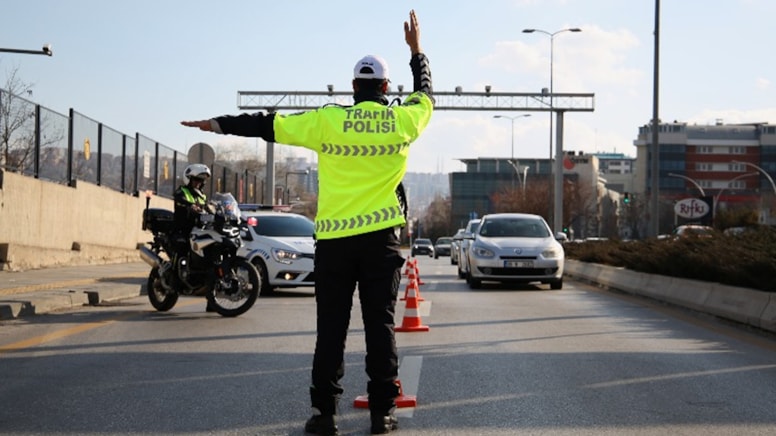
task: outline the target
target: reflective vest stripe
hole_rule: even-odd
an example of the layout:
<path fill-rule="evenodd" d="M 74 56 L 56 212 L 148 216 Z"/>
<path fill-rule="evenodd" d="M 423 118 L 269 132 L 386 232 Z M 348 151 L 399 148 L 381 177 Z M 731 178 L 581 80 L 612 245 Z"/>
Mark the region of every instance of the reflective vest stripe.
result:
<path fill-rule="evenodd" d="M 392 220 L 403 215 L 402 211 L 400 207 L 382 208 L 369 214 L 342 219 L 325 219 L 316 221 L 316 233 L 329 232 L 334 232 L 344 230 L 350 230 L 386 221 Z"/>
<path fill-rule="evenodd" d="M 345 145 L 326 143 L 321 144 L 321 153 L 342 156 L 378 156 L 396 154 L 401 153 L 403 149 L 409 147 L 410 143 L 406 142 L 401 144 L 375 145 Z"/>

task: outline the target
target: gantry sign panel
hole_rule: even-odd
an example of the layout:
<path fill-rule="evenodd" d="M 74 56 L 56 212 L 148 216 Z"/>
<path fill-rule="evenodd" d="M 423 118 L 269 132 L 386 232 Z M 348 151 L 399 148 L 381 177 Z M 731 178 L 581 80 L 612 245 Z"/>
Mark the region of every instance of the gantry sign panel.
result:
<path fill-rule="evenodd" d="M 559 232 L 561 227 L 563 194 L 562 189 L 563 163 L 563 117 L 565 112 L 594 112 L 594 93 L 512 93 L 490 92 L 487 87 L 485 92 L 464 92 L 458 89 L 452 92 L 434 92 L 434 110 L 461 111 L 507 111 L 554 112 L 556 120 L 556 139 L 554 180 L 554 218 L 552 222 L 555 232 Z M 238 91 L 238 109 L 243 110 L 264 110 L 271 112 L 286 110 L 300 111 L 317 109 L 328 104 L 336 104 L 344 106 L 352 106 L 353 96 L 352 92 L 332 91 Z M 267 180 L 265 187 L 266 198 L 271 198 L 274 191 L 274 143 L 267 143 Z M 409 95 L 400 88 L 398 93 L 391 93 L 389 100 L 401 99 Z"/>

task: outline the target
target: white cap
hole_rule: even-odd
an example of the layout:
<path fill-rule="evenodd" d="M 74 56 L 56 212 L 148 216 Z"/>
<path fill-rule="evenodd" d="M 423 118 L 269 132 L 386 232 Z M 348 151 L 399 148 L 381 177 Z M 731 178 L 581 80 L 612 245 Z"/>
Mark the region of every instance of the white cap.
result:
<path fill-rule="evenodd" d="M 389 79 L 388 66 L 384 59 L 378 56 L 368 55 L 358 61 L 354 68 L 354 78 L 359 79 Z"/>

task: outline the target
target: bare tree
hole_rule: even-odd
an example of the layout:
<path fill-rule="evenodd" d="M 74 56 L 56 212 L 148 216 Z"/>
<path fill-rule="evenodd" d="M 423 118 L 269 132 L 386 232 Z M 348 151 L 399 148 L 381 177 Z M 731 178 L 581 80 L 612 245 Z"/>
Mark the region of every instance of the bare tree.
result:
<path fill-rule="evenodd" d="M 616 221 L 614 216 L 610 213 L 606 203 L 606 196 L 599 192 L 597 187 L 582 184 L 578 181 L 565 180 L 564 188 L 563 228 L 568 230 L 569 236 L 587 237 L 591 232 L 600 237 L 601 228 L 614 228 L 616 233 Z M 609 224 L 611 220 L 615 224 Z"/>
<path fill-rule="evenodd" d="M 38 105 L 22 97 L 32 95 L 32 85 L 23 81 L 18 77 L 18 67 L 9 71 L 4 87 L 0 89 L 0 167 L 19 172 L 28 175 L 33 175 L 62 183 L 67 183 L 67 151 L 66 144 L 67 118 L 62 116 L 60 124 L 55 121 L 58 114 L 44 110 L 38 111 Z M 35 175 L 34 160 L 36 151 L 40 153 L 40 172 Z M 39 112 L 41 117 L 36 119 Z M 39 144 L 40 150 L 35 149 Z M 39 131 L 41 138 L 37 137 Z"/>
<path fill-rule="evenodd" d="M 587 234 L 588 227 L 593 226 L 598 229 L 601 214 L 598 209 L 598 195 L 594 190 L 575 181 L 566 179 L 564 183 L 563 194 L 563 218 L 562 227 L 570 230 L 575 229 L 583 235 Z M 492 194 L 490 198 L 496 212 L 513 212 L 528 213 L 543 216 L 549 222 L 548 198 L 550 193 L 550 186 L 547 181 L 539 179 L 523 187 L 519 186 L 515 187 L 505 186 L 500 190 Z"/>
<path fill-rule="evenodd" d="M 549 187 L 546 180 L 537 180 L 523 187 L 520 186 L 514 187 L 506 185 L 500 190 L 491 195 L 491 201 L 494 206 L 494 211 L 498 213 L 518 212 L 534 214 L 544 216 L 546 219 L 548 214 L 547 200 L 549 193 Z"/>
<path fill-rule="evenodd" d="M 222 144 L 218 144 L 214 147 L 216 158 L 216 162 L 223 165 L 227 165 L 234 170 L 239 172 L 248 171 L 256 173 L 263 173 L 266 168 L 266 162 L 260 160 L 255 150 L 247 143 L 233 144 L 226 145 Z"/>
<path fill-rule="evenodd" d="M 31 104 L 18 95 L 30 95 L 32 91 L 32 85 L 24 82 L 18 77 L 18 66 L 8 71 L 4 87 L 0 92 L 0 146 L 2 150 L 0 157 L 0 166 L 9 169 L 23 171 L 25 164 L 29 162 L 34 149 L 34 125 L 35 111 L 30 109 Z"/>
<path fill-rule="evenodd" d="M 636 195 L 631 192 L 628 204 L 621 203 L 621 226 L 623 230 L 623 235 L 630 239 L 640 239 L 643 233 L 642 228 L 645 221 L 644 217 L 648 212 L 649 207 L 647 195 Z"/>
<path fill-rule="evenodd" d="M 428 207 L 425 214 L 422 218 L 422 224 L 424 237 L 431 239 L 433 241 L 442 236 L 450 236 L 454 234 L 456 229 L 451 223 L 451 199 L 437 194 Z"/>

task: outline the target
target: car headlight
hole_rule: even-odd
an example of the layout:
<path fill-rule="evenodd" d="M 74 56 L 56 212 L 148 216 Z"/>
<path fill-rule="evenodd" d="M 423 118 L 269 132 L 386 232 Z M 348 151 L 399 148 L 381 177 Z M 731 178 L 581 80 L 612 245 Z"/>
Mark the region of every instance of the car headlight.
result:
<path fill-rule="evenodd" d="M 291 264 L 295 260 L 301 258 L 302 254 L 299 252 L 286 250 L 277 248 L 272 248 L 272 255 L 275 261 L 281 263 L 287 264 Z"/>
<path fill-rule="evenodd" d="M 552 259 L 561 258 L 563 253 L 561 249 L 555 246 L 544 249 L 541 254 L 544 258 L 548 259 Z"/>
<path fill-rule="evenodd" d="M 486 258 L 491 258 L 495 256 L 495 253 L 491 250 L 483 247 L 477 246 L 472 246 L 471 249 L 472 253 L 477 257 Z"/>

